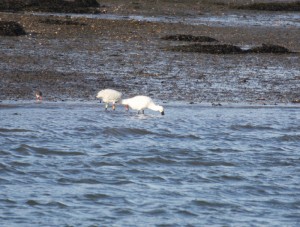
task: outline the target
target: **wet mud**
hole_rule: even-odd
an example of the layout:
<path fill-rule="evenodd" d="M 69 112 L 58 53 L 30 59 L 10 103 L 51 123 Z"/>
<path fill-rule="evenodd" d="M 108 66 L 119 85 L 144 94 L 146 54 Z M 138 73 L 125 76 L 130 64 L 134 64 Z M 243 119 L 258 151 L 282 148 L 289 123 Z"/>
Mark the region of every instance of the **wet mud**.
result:
<path fill-rule="evenodd" d="M 0 36 L 0 100 L 35 100 L 35 90 L 42 90 L 44 101 L 83 100 L 96 100 L 97 91 L 106 88 L 112 88 L 123 92 L 125 97 L 141 94 L 165 101 L 184 101 L 189 103 L 210 102 L 216 104 L 225 102 L 262 104 L 295 103 L 300 99 L 299 52 L 300 52 L 299 31 L 297 27 L 239 26 L 215 26 L 143 21 L 88 18 L 81 16 L 48 14 L 36 14 L 24 11 L 15 13 L 0 12 L 1 21 L 14 21 L 24 28 L 26 35 L 13 37 Z M 163 1 L 159 4 L 154 1 L 139 1 L 134 4 L 119 0 L 113 1 L 101 1 L 108 13 L 126 15 L 146 15 L 154 18 L 160 15 L 195 15 L 204 12 L 214 15 L 224 12 L 234 13 L 227 3 L 218 4 L 214 1 L 198 4 L 192 1 L 175 2 Z M 198 42 L 199 37 L 208 37 L 219 41 L 212 46 L 244 53 L 240 54 L 225 54 L 206 52 L 166 51 L 165 47 L 187 46 L 196 44 L 202 48 L 210 44 Z M 292 52 L 282 55 L 282 51 Z M 173 34 L 185 34 L 177 36 Z"/>

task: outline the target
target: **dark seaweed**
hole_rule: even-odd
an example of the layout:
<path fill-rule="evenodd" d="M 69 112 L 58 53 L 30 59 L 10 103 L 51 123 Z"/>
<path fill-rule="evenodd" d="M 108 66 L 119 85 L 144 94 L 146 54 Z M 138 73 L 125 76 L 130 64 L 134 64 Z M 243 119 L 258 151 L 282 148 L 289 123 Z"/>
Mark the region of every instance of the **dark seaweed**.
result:
<path fill-rule="evenodd" d="M 243 53 L 243 50 L 239 47 L 232 45 L 223 44 L 221 45 L 211 45 L 193 44 L 189 44 L 191 45 L 172 46 L 174 47 L 166 48 L 169 50 L 183 52 L 197 52 L 201 53 L 218 54 L 236 54 Z"/>
<path fill-rule="evenodd" d="M 286 48 L 281 46 L 269 44 L 262 44 L 262 46 L 252 48 L 249 50 L 245 52 L 254 53 L 276 53 L 280 54 L 287 53 L 291 53 L 291 51 L 290 51 Z"/>
<path fill-rule="evenodd" d="M 26 35 L 26 33 L 22 26 L 16 22 L 10 21 L 0 21 L 0 35 L 3 36 L 17 36 Z"/>
<path fill-rule="evenodd" d="M 257 3 L 246 5 L 238 6 L 235 8 L 246 10 L 256 10 L 275 11 L 300 11 L 300 1 L 296 1 L 298 2 L 293 2 L 285 3 L 287 2 L 263 3 Z"/>
<path fill-rule="evenodd" d="M 176 51 L 183 52 L 194 52 L 212 54 L 237 54 L 258 53 L 270 53 L 279 54 L 292 53 L 286 48 L 281 46 L 269 44 L 264 44 L 261 46 L 252 48 L 248 50 L 244 50 L 237 46 L 225 44 L 215 45 L 189 44 L 191 45 L 186 45 L 174 46 L 166 48 L 166 50 Z"/>
<path fill-rule="evenodd" d="M 92 8 L 100 7 L 99 3 L 95 0 L 76 0 L 72 1 L 56 0 L 23 0 L 25 1 L 19 0 L 4 0 L 0 5 L 0 10 L 3 11 L 35 11 L 50 12 L 73 13 L 90 13 L 97 12 L 97 10 Z"/>
<path fill-rule="evenodd" d="M 55 25 L 77 25 L 84 26 L 87 24 L 78 22 L 77 21 L 67 20 L 51 19 L 47 18 L 47 19 L 40 20 L 39 22 L 44 24 Z"/>
<path fill-rule="evenodd" d="M 197 36 L 181 34 L 177 34 L 175 35 L 168 35 L 161 38 L 161 39 L 166 40 L 179 41 L 196 42 L 217 42 L 217 40 L 213 38 L 206 36 Z"/>

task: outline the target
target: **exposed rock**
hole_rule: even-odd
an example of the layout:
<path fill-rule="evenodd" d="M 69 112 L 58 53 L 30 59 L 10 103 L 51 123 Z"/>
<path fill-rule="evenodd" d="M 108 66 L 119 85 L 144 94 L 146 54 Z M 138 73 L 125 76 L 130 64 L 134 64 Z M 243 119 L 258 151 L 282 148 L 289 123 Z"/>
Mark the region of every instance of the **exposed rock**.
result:
<path fill-rule="evenodd" d="M 168 35 L 161 38 L 161 39 L 165 40 L 180 41 L 197 42 L 217 42 L 217 40 L 213 38 L 206 36 L 197 36 L 181 34 L 177 34 L 175 35 Z"/>
<path fill-rule="evenodd" d="M 0 35 L 3 36 L 17 36 L 26 35 L 26 33 L 22 26 L 19 23 L 11 21 L 0 21 Z"/>

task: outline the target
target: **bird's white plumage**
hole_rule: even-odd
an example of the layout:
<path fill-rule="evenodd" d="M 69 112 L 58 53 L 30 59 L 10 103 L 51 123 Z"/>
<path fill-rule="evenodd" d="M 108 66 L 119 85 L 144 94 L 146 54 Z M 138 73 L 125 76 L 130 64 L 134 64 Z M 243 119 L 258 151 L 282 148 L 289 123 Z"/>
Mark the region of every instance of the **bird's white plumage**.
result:
<path fill-rule="evenodd" d="M 123 99 L 120 104 L 127 105 L 132 109 L 140 111 L 142 111 L 146 109 L 150 109 L 154 111 L 158 111 L 162 114 L 164 114 L 164 109 L 162 106 L 156 105 L 150 97 L 146 96 L 135 96 L 135 97 L 127 99 Z"/>
<path fill-rule="evenodd" d="M 112 89 L 105 89 L 100 91 L 99 91 L 96 97 L 99 98 L 100 98 L 104 101 L 102 102 L 109 103 L 116 103 L 121 100 L 122 94 L 122 93 Z"/>
<path fill-rule="evenodd" d="M 114 109 L 114 104 L 119 102 L 120 101 L 122 97 L 122 93 L 112 89 L 106 89 L 99 91 L 96 97 L 100 99 L 102 99 L 102 101 L 108 105 L 108 103 L 112 103 Z M 106 107 L 107 109 L 107 106 Z"/>

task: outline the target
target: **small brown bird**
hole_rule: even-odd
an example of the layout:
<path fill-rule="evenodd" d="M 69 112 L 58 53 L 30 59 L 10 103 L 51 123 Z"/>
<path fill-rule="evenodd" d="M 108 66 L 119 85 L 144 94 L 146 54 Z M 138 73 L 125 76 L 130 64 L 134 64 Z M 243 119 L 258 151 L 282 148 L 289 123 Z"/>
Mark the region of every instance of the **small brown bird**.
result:
<path fill-rule="evenodd" d="M 37 90 L 35 94 L 36 98 L 36 101 L 42 101 L 42 92 L 39 90 Z"/>

